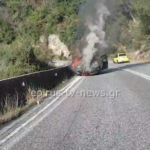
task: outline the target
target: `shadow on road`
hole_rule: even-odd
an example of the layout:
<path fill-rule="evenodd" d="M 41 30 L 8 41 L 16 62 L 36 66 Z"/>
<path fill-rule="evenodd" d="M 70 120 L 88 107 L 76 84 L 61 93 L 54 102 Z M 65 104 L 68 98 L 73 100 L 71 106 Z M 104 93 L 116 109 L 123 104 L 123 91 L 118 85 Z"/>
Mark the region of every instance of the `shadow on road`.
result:
<path fill-rule="evenodd" d="M 142 63 L 132 64 L 128 64 L 124 66 L 116 66 L 116 69 L 114 65 L 114 68 L 110 68 L 106 70 L 104 70 L 100 73 L 102 74 L 100 75 L 110 73 L 122 70 L 123 69 L 129 69 L 135 67 L 143 66 L 149 64 L 150 64 L 150 62 L 146 63 Z"/>

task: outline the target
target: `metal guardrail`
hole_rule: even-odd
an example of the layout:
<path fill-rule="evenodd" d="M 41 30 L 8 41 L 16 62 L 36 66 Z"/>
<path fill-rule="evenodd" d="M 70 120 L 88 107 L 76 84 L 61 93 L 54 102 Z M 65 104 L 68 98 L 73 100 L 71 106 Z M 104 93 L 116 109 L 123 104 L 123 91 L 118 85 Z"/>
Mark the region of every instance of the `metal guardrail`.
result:
<path fill-rule="evenodd" d="M 72 61 L 51 61 L 53 62 L 49 62 L 47 63 L 51 66 L 57 67 L 61 67 L 68 66 L 72 64 Z"/>
<path fill-rule="evenodd" d="M 62 82 L 65 79 L 70 77 L 74 74 L 72 70 L 71 70 L 69 66 L 66 66 L 66 67 L 45 71 L 35 73 L 24 75 L 9 79 L 3 80 L 0 81 L 0 111 L 6 102 L 8 97 L 10 98 L 8 99 L 12 98 L 12 102 L 16 97 L 18 100 L 18 106 L 21 106 L 26 104 L 26 94 L 29 87 L 34 87 L 35 89 L 40 88 L 46 89 L 50 89 Z"/>

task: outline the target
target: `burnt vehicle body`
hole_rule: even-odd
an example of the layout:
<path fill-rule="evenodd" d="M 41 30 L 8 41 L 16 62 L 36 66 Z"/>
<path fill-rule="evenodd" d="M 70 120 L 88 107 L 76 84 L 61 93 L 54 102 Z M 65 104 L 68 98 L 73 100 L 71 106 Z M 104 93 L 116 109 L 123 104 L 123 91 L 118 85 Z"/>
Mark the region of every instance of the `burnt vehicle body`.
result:
<path fill-rule="evenodd" d="M 84 63 L 82 62 L 78 63 L 75 70 L 76 74 L 80 76 L 83 75 L 94 75 L 99 74 L 102 70 L 107 69 L 108 69 L 108 60 L 107 55 L 103 55 L 99 58 L 96 57 L 98 56 L 93 57 L 93 61 L 92 59 L 90 66 L 91 64 L 91 68 L 90 71 L 86 71 L 86 68 Z"/>
<path fill-rule="evenodd" d="M 108 69 L 108 59 L 107 55 L 102 55 L 104 56 L 100 56 L 102 57 L 102 61 L 103 65 L 102 70 Z"/>

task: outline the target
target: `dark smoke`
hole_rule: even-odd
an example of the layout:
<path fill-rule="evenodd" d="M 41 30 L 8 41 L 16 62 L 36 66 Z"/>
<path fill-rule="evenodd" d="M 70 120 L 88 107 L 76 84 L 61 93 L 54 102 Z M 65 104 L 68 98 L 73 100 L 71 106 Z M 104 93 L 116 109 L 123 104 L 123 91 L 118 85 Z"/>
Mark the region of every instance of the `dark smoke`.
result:
<path fill-rule="evenodd" d="M 81 10 L 80 13 L 81 20 L 85 22 L 84 25 L 85 27 L 84 34 L 79 44 L 78 43 L 78 48 L 82 53 L 82 59 L 85 65 L 86 71 L 91 71 L 91 62 L 95 53 L 105 50 L 108 46 L 105 40 L 105 33 L 104 29 L 107 18 L 110 14 L 110 13 L 106 5 L 106 1 L 104 0 L 86 0 L 85 4 L 82 6 L 80 10 Z"/>

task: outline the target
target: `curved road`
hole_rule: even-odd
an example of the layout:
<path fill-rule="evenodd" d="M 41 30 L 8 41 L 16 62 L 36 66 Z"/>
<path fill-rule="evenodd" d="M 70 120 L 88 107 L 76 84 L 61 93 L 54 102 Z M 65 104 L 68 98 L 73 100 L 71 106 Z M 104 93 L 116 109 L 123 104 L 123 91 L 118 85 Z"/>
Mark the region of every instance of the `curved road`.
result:
<path fill-rule="evenodd" d="M 150 64 L 115 64 L 109 63 L 110 69 L 103 71 L 101 75 L 88 77 L 77 77 L 73 80 L 76 80 L 72 86 L 67 88 L 67 93 L 54 101 L 50 106 L 46 108 L 34 118 L 37 113 L 34 113 L 20 123 L 16 123 L 15 127 L 10 131 L 5 130 L 10 134 L 3 133 L 1 136 L 0 143 L 1 149 L 20 150 L 138 150 L 150 150 Z M 47 100 L 45 106 L 38 106 L 38 112 L 48 104 L 51 100 Z M 26 123 L 31 117 L 33 117 L 30 122 Z M 68 92 L 72 89 L 72 93 Z"/>

